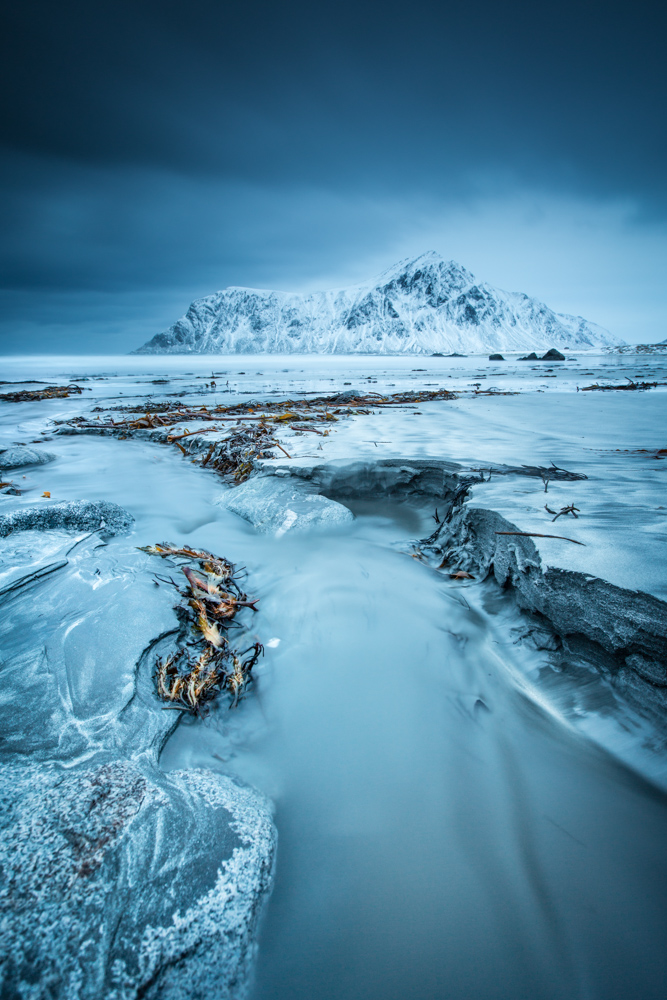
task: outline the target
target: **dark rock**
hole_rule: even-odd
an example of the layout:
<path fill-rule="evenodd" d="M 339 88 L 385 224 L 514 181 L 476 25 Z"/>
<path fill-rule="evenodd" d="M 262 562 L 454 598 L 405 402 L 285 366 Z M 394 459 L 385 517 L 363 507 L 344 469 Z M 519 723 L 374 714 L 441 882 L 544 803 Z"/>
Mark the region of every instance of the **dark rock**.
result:
<path fill-rule="evenodd" d="M 444 357 L 444 355 L 440 352 L 435 352 L 431 354 L 431 357 Z"/>
<path fill-rule="evenodd" d="M 332 397 L 333 401 L 336 402 L 341 403 L 353 401 L 358 398 L 361 393 L 350 389 L 349 391 L 339 393 Z M 349 383 L 343 383 L 346 384 L 351 384 Z"/>
<path fill-rule="evenodd" d="M 500 354 L 495 353 L 497 354 L 493 354 L 489 355 L 489 360 L 500 361 L 505 361 L 504 357 Z"/>
<path fill-rule="evenodd" d="M 557 350 L 552 348 L 543 355 L 541 360 L 556 361 L 564 361 L 566 357 Z"/>
<path fill-rule="evenodd" d="M 519 361 L 528 361 L 539 360 L 539 359 L 535 352 L 531 352 L 529 355 L 518 358 Z"/>
<path fill-rule="evenodd" d="M 467 506 L 454 514 L 440 542 L 442 556 L 482 580 L 491 573 L 502 588 L 512 587 L 520 607 L 539 614 L 561 637 L 583 637 L 609 656 L 618 669 L 619 657 L 624 664 L 617 676 L 617 680 L 632 678 L 632 690 L 625 684 L 624 691 L 645 708 L 664 712 L 667 702 L 664 691 L 667 684 L 667 604 L 649 594 L 623 589 L 604 580 L 581 573 L 543 564 L 538 550 L 531 538 L 517 534 L 503 535 L 498 532 L 520 532 L 517 527 L 493 510 Z"/>
<path fill-rule="evenodd" d="M 117 504 L 105 501 L 74 500 L 51 503 L 46 501 L 12 510 L 5 514 L 0 514 L 0 537 L 6 536 L 15 531 L 61 529 L 77 531 L 97 531 L 103 539 L 131 530 L 135 518 Z"/>
<path fill-rule="evenodd" d="M 274 467 L 272 474 L 303 481 L 316 491 L 331 499 L 354 500 L 376 499 L 380 497 L 405 498 L 426 498 L 439 502 L 446 501 L 456 490 L 460 484 L 457 474 L 462 470 L 459 464 L 443 460 L 433 459 L 395 458 L 376 461 L 358 460 L 353 462 L 343 459 L 316 466 L 301 466 L 295 465 Z"/>
<path fill-rule="evenodd" d="M 466 355 L 455 352 L 448 355 L 446 356 L 451 357 L 457 357 L 464 358 L 468 356 Z"/>

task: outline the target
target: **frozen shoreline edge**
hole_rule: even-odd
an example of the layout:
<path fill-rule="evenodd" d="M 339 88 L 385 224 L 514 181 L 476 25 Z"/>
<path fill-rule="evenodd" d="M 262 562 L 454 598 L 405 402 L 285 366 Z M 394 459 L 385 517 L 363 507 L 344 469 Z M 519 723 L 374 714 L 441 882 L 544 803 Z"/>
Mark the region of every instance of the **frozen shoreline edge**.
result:
<path fill-rule="evenodd" d="M 533 539 L 519 535 L 503 535 L 496 532 L 520 532 L 520 528 L 492 509 L 469 503 L 456 509 L 434 547 L 455 568 L 472 572 L 479 580 L 492 576 L 503 589 L 511 588 L 521 609 L 542 617 L 565 648 L 584 656 L 633 704 L 663 722 L 667 705 L 667 603 L 649 593 L 622 588 L 601 578 L 555 565 L 545 565 Z M 341 460 L 311 467 L 272 463 L 264 465 L 261 476 L 292 477 L 331 500 L 387 497 L 429 499 L 442 504 L 449 503 L 467 472 L 460 464 L 441 460 L 384 459 L 376 462 Z"/>

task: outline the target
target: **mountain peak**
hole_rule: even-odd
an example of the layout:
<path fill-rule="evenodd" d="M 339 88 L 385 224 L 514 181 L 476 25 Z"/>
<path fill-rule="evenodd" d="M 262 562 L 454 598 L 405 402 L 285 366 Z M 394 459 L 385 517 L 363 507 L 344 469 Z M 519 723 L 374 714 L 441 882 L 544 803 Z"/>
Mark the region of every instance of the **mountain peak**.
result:
<path fill-rule="evenodd" d="M 402 274 L 408 274 L 413 275 L 418 271 L 438 269 L 437 270 L 465 280 L 471 284 L 475 281 L 474 275 L 453 259 L 447 260 L 438 251 L 431 250 L 414 257 L 405 258 L 379 274 L 377 281 L 385 281 Z"/>
<path fill-rule="evenodd" d="M 367 283 L 344 289 L 301 295 L 233 287 L 192 303 L 185 317 L 139 349 L 138 353 L 355 353 L 384 354 L 524 352 L 558 347 L 568 350 L 612 345 L 608 332 L 578 317 L 556 314 L 545 305 L 523 294 L 507 293 L 475 280 L 474 275 L 456 261 L 447 260 L 434 250 L 402 260 Z"/>

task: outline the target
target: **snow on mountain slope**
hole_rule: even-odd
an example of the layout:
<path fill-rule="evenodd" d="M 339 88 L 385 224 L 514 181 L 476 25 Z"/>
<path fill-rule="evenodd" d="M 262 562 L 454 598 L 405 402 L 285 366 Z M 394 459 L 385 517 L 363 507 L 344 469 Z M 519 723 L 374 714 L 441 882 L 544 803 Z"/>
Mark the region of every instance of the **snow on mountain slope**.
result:
<path fill-rule="evenodd" d="M 231 287 L 193 302 L 185 315 L 167 331 L 157 335 L 135 352 L 143 354 L 176 353 L 363 353 L 378 354 L 475 352 L 544 350 L 553 346 L 568 349 L 610 346 L 616 342 L 606 330 L 579 317 L 553 313 L 546 305 L 521 293 L 507 293 L 479 281 L 462 266 L 431 251 L 416 258 L 403 260 L 369 283 L 338 290 L 301 294 Z"/>

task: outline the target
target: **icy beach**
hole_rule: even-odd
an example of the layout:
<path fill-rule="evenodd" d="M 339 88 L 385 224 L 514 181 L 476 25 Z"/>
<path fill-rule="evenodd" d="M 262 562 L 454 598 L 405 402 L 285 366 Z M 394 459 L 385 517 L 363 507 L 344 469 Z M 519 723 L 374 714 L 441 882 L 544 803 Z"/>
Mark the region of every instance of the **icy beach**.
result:
<path fill-rule="evenodd" d="M 592 998 L 662 1000 L 665 983 L 667 779 L 667 357 L 579 353 L 561 362 L 521 361 L 468 357 L 261 355 L 5 358 L 0 401 L 0 576 L 3 683 L 1 773 L 3 793 L 3 986 L 8 997 L 250 997 L 254 1000 L 431 1000 Z M 239 639 L 265 647 L 240 698 L 224 689 L 197 714 L 169 704 L 154 686 L 156 656 L 168 657 L 180 624 L 174 609 L 187 582 L 178 559 L 158 559 L 140 548 L 165 542 L 184 550 L 213 552 L 246 570 L 243 587 L 258 605 L 238 611 Z M 207 604 L 200 571 L 185 597 Z M 230 465 L 233 434 L 241 441 Z"/>

